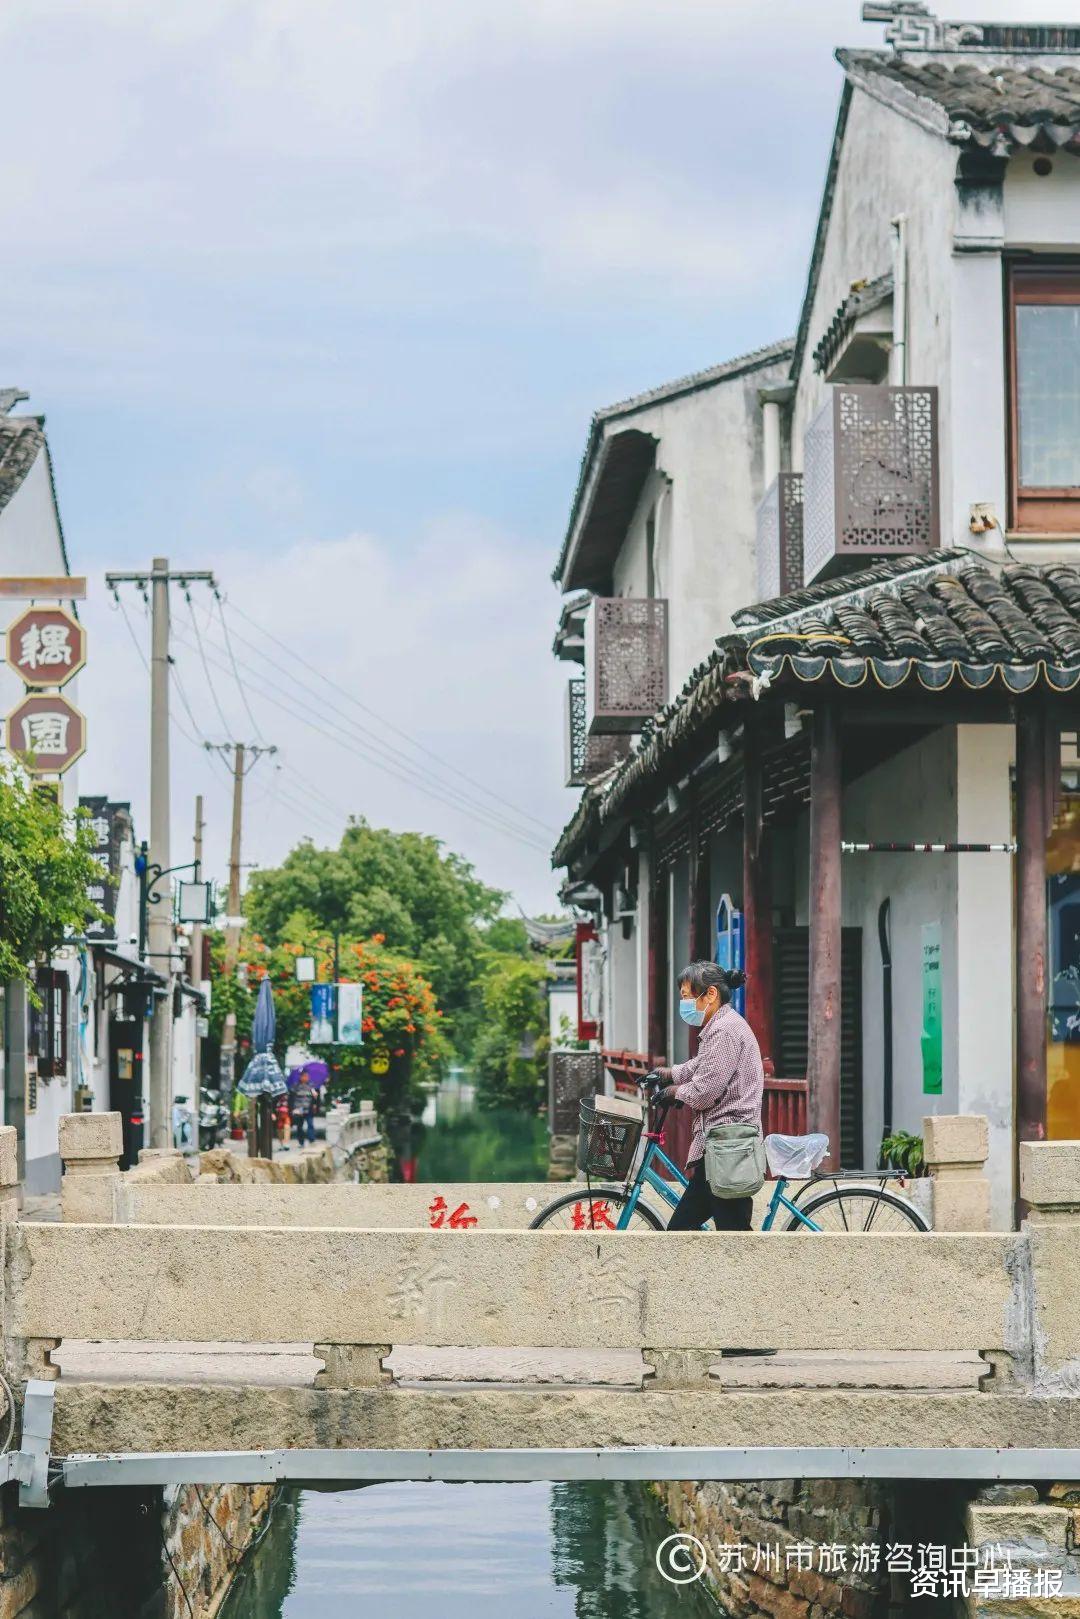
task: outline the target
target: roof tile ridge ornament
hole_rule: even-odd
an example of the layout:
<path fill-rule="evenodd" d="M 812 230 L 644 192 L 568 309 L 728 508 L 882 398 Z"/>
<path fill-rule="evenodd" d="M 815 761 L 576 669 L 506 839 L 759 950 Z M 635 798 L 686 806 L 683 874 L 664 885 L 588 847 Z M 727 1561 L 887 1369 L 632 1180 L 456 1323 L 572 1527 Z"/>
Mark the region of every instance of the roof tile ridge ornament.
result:
<path fill-rule="evenodd" d="M 865 0 L 861 14 L 863 22 L 886 22 L 885 40 L 895 52 L 907 51 L 926 52 L 937 50 L 956 51 L 968 46 L 982 44 L 985 32 L 978 24 L 946 21 L 938 18 L 922 0 Z"/>

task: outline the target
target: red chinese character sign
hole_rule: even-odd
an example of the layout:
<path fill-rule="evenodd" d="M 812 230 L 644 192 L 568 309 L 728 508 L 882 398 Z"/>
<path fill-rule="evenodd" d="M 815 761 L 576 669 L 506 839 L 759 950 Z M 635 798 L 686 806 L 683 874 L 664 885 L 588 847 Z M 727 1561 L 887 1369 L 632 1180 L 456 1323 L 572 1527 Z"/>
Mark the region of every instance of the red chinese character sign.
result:
<path fill-rule="evenodd" d="M 16 617 L 7 629 L 7 662 L 29 688 L 59 687 L 65 685 L 86 663 L 86 632 L 76 619 L 61 606 L 31 606 Z"/>
<path fill-rule="evenodd" d="M 6 742 L 9 751 L 17 756 L 21 765 L 32 775 L 62 774 L 85 752 L 86 725 L 84 716 L 61 694 L 34 693 L 26 696 L 7 717 Z"/>

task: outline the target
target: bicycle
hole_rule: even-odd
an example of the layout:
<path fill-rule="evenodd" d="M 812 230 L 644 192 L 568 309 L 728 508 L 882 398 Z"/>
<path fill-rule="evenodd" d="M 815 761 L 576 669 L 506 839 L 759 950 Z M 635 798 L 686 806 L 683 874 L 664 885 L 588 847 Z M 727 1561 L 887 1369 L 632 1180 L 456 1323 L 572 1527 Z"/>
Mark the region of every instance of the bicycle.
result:
<path fill-rule="evenodd" d="M 643 1130 L 643 1116 L 612 1109 L 609 1098 L 580 1103 L 578 1166 L 587 1179 L 587 1193 L 569 1192 L 541 1209 L 530 1223 L 530 1229 L 607 1230 L 622 1231 L 635 1227 L 656 1231 L 666 1228 L 657 1211 L 641 1197 L 646 1186 L 674 1209 L 689 1181 L 664 1151 L 664 1124 L 671 1102 L 657 1102 L 654 1130 Z M 801 1137 L 772 1134 L 765 1138 L 766 1159 L 776 1184 L 760 1230 L 769 1231 L 785 1211 L 789 1217 L 784 1231 L 925 1232 L 931 1228 L 922 1213 L 907 1199 L 888 1189 L 890 1179 L 904 1184 L 904 1176 L 890 1171 L 817 1173 L 830 1145 L 828 1136 L 816 1133 Z M 593 1173 L 623 1181 L 620 1185 L 590 1183 Z M 791 1178 L 804 1181 L 791 1197 L 787 1194 Z M 644 1138 L 644 1152 L 637 1151 Z"/>

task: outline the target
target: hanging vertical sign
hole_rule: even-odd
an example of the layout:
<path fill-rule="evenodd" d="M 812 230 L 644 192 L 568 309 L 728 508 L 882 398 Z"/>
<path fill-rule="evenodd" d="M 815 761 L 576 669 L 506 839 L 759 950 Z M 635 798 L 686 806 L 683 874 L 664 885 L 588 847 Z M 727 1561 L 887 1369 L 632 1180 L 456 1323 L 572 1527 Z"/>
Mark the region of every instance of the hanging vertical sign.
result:
<path fill-rule="evenodd" d="M 337 988 L 335 984 L 319 983 L 311 986 L 311 1017 L 310 1038 L 311 1044 L 332 1044 L 335 1039 Z"/>
<path fill-rule="evenodd" d="M 347 1046 L 359 1046 L 363 1044 L 362 1020 L 363 1014 L 363 988 L 360 983 L 340 982 L 336 985 L 337 999 L 338 1043 Z"/>
<path fill-rule="evenodd" d="M 941 975 L 942 956 L 941 925 L 937 922 L 923 925 L 921 932 L 922 970 L 922 1025 L 921 1042 L 924 1094 L 940 1095 L 942 1091 L 942 998 Z"/>
<path fill-rule="evenodd" d="M 100 918 L 94 916 L 86 922 L 86 935 L 92 939 L 114 939 L 116 935 L 116 909 L 123 840 L 130 831 L 130 803 L 110 802 L 104 797 L 80 797 L 79 808 L 86 814 L 94 839 L 93 854 L 101 875 L 88 885 L 87 896 L 93 906 L 105 915 Z"/>

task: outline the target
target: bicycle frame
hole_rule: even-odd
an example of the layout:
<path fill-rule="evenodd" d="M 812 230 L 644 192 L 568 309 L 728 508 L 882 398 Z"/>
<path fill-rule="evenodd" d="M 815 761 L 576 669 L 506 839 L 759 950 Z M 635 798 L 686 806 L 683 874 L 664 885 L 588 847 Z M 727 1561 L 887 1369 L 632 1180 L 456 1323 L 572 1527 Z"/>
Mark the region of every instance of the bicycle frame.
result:
<path fill-rule="evenodd" d="M 636 1171 L 626 1184 L 627 1199 L 616 1226 L 619 1231 L 627 1229 L 633 1217 L 643 1190 L 647 1186 L 673 1209 L 690 1182 L 663 1150 L 664 1135 L 662 1128 L 657 1131 L 643 1132 L 647 1146 Z M 812 1231 L 820 1232 L 821 1228 L 786 1195 L 788 1180 L 782 1177 L 777 1179 L 769 1207 L 762 1222 L 761 1231 L 769 1231 L 782 1207 L 795 1217 L 801 1225 Z M 670 1172 L 672 1179 L 668 1182 L 653 1166 L 657 1160 Z M 707 1221 L 700 1229 L 709 1230 L 712 1222 Z"/>

